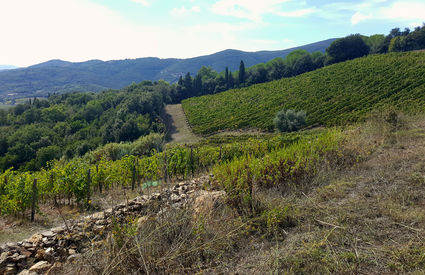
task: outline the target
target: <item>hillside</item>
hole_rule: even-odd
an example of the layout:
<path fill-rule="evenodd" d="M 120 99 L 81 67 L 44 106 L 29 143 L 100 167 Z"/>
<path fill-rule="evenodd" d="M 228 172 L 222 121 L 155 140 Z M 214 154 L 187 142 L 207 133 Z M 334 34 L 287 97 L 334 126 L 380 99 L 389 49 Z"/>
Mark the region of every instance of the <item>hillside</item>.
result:
<path fill-rule="evenodd" d="M 279 110 L 284 109 L 303 110 L 307 112 L 307 125 L 340 125 L 364 119 L 371 110 L 378 109 L 385 105 L 392 105 L 411 114 L 422 112 L 425 105 L 425 52 L 409 52 L 378 55 L 373 55 L 325 67 L 321 69 L 294 77 L 225 92 L 186 100 L 182 103 L 190 124 L 195 133 L 209 134 L 219 130 L 249 128 L 257 128 L 263 130 L 272 130 L 274 117 Z"/>
<path fill-rule="evenodd" d="M 40 96 L 45 96 L 49 93 L 72 91 L 99 91 L 111 88 L 117 89 L 135 82 L 139 82 L 143 80 L 156 80 L 163 79 L 170 82 L 175 82 L 179 76 L 189 72 L 194 75 L 202 66 L 210 66 L 217 71 L 223 71 L 227 65 L 231 71 L 237 70 L 240 61 L 244 60 L 246 66 L 251 66 L 259 63 L 263 63 L 277 57 L 284 57 L 294 50 L 299 49 L 304 49 L 310 52 L 319 51 L 323 52 L 336 39 L 331 39 L 289 49 L 276 51 L 245 52 L 236 50 L 227 50 L 209 55 L 186 59 L 173 59 L 145 58 L 109 61 L 91 60 L 91 61 L 75 63 L 58 60 L 53 60 L 26 68 L 4 71 L 0 71 L 0 100 L 12 97 L 16 98 Z"/>

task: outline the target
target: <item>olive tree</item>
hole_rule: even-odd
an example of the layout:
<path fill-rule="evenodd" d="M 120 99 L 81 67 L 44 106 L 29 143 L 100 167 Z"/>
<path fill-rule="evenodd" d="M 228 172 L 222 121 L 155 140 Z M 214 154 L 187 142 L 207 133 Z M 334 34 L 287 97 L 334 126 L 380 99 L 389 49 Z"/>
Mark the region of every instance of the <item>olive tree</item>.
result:
<path fill-rule="evenodd" d="M 280 132 L 289 132 L 296 131 L 305 126 L 306 124 L 306 113 L 303 111 L 299 111 L 297 112 L 293 110 L 289 109 L 287 110 L 283 110 L 279 111 L 273 121 L 275 126 L 275 129 Z"/>

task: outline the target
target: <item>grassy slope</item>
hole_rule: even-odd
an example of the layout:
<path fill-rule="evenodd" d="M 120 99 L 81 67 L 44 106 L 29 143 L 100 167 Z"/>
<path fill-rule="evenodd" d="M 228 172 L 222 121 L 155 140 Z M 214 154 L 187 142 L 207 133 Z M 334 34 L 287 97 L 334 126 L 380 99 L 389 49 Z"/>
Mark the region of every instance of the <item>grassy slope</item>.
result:
<path fill-rule="evenodd" d="M 425 52 L 411 52 L 380 55 L 374 55 L 330 66 L 294 77 L 257 85 L 241 89 L 227 91 L 219 94 L 193 98 L 183 101 L 183 107 L 190 123 L 195 133 L 206 134 L 225 129 L 258 128 L 265 130 L 273 129 L 272 121 L 275 115 L 279 110 L 288 108 L 307 111 L 307 124 L 340 125 L 364 119 L 370 111 L 386 104 L 394 105 L 405 111 L 412 113 L 422 112 L 425 106 Z"/>
<path fill-rule="evenodd" d="M 189 126 L 186 121 L 186 117 L 180 104 L 176 104 L 172 105 L 167 105 L 165 108 L 166 113 L 169 115 L 168 126 L 169 131 L 170 129 L 171 142 L 173 143 L 182 144 L 187 143 L 185 144 L 195 143 L 200 140 L 192 132 Z"/>

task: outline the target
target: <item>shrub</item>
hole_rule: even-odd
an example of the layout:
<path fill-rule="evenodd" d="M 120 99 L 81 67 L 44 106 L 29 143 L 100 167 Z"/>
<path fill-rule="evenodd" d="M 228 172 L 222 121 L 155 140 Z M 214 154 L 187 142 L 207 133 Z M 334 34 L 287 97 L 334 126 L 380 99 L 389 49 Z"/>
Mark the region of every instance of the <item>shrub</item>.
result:
<path fill-rule="evenodd" d="M 293 110 L 289 109 L 287 110 L 283 110 L 279 111 L 273 121 L 276 129 L 280 132 L 289 132 L 296 131 L 305 126 L 306 124 L 306 113 L 303 111 L 299 111 L 297 112 Z"/>

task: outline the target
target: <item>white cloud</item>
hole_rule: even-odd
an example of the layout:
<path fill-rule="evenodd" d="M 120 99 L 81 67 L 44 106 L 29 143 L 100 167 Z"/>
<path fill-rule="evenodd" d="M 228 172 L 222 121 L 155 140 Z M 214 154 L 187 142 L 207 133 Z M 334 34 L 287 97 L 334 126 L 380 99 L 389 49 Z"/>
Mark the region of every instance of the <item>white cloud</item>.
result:
<path fill-rule="evenodd" d="M 52 59 L 61 59 L 71 61 L 83 61 L 93 59 L 107 60 L 143 57 L 148 56 L 185 58 L 208 54 L 229 48 L 253 51 L 279 47 L 280 43 L 273 45 L 248 40 L 253 38 L 244 38 L 242 34 L 262 27 L 262 25 L 253 22 L 234 24 L 212 22 L 188 27 L 176 26 L 172 28 L 165 28 L 161 26 L 145 26 L 132 23 L 117 13 L 101 5 L 92 3 L 87 0 L 0 0 L 0 35 L 2 42 L 0 46 L 0 64 L 11 64 L 21 66 L 26 66 L 46 61 Z M 199 8 L 190 8 L 190 12 L 196 12 Z"/>
<path fill-rule="evenodd" d="M 197 13 L 201 11 L 201 10 L 200 6 L 193 6 L 191 9 L 191 11 L 196 12 L 197 12 Z"/>
<path fill-rule="evenodd" d="M 41 0 L 37 1 L 29 0 L 1 0 L 0 6 L 0 34 L 2 41 L 0 48 L 0 64 L 13 64 L 24 66 L 58 58 L 73 61 L 81 61 L 91 59 L 115 59 L 145 55 L 157 55 L 158 34 L 154 28 L 138 26 L 133 26 L 116 13 L 100 5 L 91 3 L 86 0 Z"/>
<path fill-rule="evenodd" d="M 151 4 L 146 0 L 131 0 L 132 2 L 142 4 L 144 6 L 148 6 Z"/>
<path fill-rule="evenodd" d="M 302 17 L 307 15 L 310 14 L 317 12 L 317 9 L 313 8 L 307 8 L 309 9 L 304 9 L 296 10 L 288 12 L 279 12 L 275 14 L 277 14 L 284 17 Z"/>
<path fill-rule="evenodd" d="M 351 22 L 354 26 L 355 25 L 369 18 L 371 17 L 369 16 L 361 13 L 361 12 L 356 12 L 353 16 L 352 15 Z"/>
<path fill-rule="evenodd" d="M 185 15 L 187 11 L 185 7 L 180 7 L 182 8 L 173 8 L 170 13 L 171 15 L 176 16 L 181 16 Z"/>
<path fill-rule="evenodd" d="M 283 3 L 291 1 L 292 0 L 219 0 L 212 6 L 211 11 L 216 14 L 236 17 L 238 18 L 247 19 L 252 21 L 259 22 L 262 20 L 262 16 L 266 14 L 280 14 L 284 16 L 293 15 L 291 16 L 298 15 L 295 10 L 291 15 L 291 12 L 287 12 L 287 15 L 284 14 L 279 7 Z"/>
<path fill-rule="evenodd" d="M 410 25 L 412 22 L 425 21 L 425 3 L 421 2 L 395 2 L 385 7 L 375 7 L 368 5 L 362 8 L 358 8 L 357 12 L 353 15 L 350 22 L 354 25 L 364 21 L 372 19 L 379 20 L 388 20 L 405 22 L 409 22 Z M 375 3 L 386 2 L 382 0 L 375 0 Z"/>
<path fill-rule="evenodd" d="M 174 16 L 179 17 L 185 16 L 188 12 L 192 12 L 199 13 L 201 10 L 202 9 L 198 6 L 194 6 L 190 9 L 186 9 L 184 6 L 179 8 L 173 8 L 170 13 L 170 14 Z"/>

